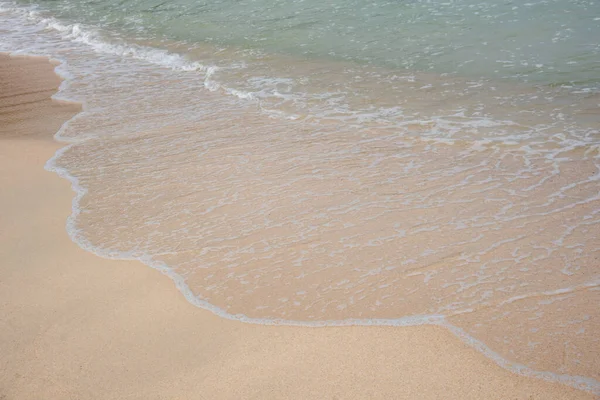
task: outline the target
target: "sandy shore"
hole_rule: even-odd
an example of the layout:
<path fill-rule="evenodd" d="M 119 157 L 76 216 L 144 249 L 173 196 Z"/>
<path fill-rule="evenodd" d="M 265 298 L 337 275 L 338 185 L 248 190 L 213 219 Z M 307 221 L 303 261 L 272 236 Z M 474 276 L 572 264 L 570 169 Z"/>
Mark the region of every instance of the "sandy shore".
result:
<path fill-rule="evenodd" d="M 594 396 L 559 384 L 519 376 L 501 368 L 439 326 L 401 328 L 371 327 L 319 328 L 269 327 L 230 322 L 189 304 L 166 276 L 137 262 L 111 261 L 96 257 L 72 243 L 65 232 L 65 221 L 70 212 L 73 194 L 67 181 L 43 169 L 44 164 L 61 145 L 52 140 L 52 134 L 79 109 L 75 104 L 62 104 L 49 100 L 60 82 L 47 59 L 0 57 L 0 295 L 0 399 L 199 399 L 294 398 L 301 399 L 348 398 L 425 399 L 582 399 Z"/>

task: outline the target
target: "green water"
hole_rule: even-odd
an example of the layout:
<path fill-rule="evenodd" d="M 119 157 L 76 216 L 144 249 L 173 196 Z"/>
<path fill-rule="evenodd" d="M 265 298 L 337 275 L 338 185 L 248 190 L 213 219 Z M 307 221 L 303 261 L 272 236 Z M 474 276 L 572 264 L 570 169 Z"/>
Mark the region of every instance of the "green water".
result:
<path fill-rule="evenodd" d="M 127 1 L 71 0 L 39 1 L 33 3 L 64 21 L 90 24 L 104 29 L 105 34 L 145 40 L 162 40 L 185 43 L 191 46 L 201 43 L 209 43 L 218 47 L 244 49 L 309 58 L 342 60 L 395 69 L 457 74 L 466 77 L 507 78 L 550 85 L 573 84 L 596 88 L 600 80 L 600 1 L 537 0 L 500 1 L 496 0 L 424 0 L 398 1 L 336 0 L 327 2 L 312 0 L 291 1 L 275 0 L 238 1 L 142 0 Z"/>

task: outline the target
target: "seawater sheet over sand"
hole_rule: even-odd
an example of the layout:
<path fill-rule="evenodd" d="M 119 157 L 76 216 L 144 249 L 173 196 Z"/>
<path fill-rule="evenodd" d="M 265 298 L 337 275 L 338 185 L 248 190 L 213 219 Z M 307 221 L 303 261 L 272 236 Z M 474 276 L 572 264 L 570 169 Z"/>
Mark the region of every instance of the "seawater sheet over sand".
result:
<path fill-rule="evenodd" d="M 598 326 L 600 231 L 600 200 L 598 92 L 586 87 L 557 88 L 386 70 L 333 61 L 299 61 L 283 56 L 269 60 L 270 66 L 286 72 L 286 77 L 253 77 L 258 91 L 242 91 L 229 83 L 246 76 L 233 66 L 217 79 L 224 68 L 196 61 L 200 47 L 186 57 L 146 45 L 109 42 L 83 25 L 67 25 L 43 14 L 5 5 L 0 13 L 3 49 L 49 55 L 62 61 L 59 71 L 69 79 L 59 96 L 83 102 L 85 110 L 61 129 L 57 138 L 72 143 L 51 160 L 48 167 L 73 180 L 78 193 L 68 228 L 72 238 L 84 248 L 113 258 L 137 258 L 170 274 L 190 301 L 226 317 L 252 322 L 310 325 L 375 324 L 403 325 L 442 323 L 506 367 L 520 372 L 555 379 L 597 392 L 600 367 Z M 286 85 L 300 81 L 305 91 L 286 95 Z M 266 96 L 264 82 L 274 88 Z"/>

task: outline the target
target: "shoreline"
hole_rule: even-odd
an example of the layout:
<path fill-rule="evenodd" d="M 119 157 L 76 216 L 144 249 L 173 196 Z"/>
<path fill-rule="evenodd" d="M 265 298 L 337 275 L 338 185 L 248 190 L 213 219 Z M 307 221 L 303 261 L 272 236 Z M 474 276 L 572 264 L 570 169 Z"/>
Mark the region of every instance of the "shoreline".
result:
<path fill-rule="evenodd" d="M 0 200 L 3 225 L 12 227 L 0 251 L 3 260 L 8 260 L 0 272 L 2 310 L 8 321 L 0 331 L 3 354 L 8 354 L 1 369 L 13 372 L 0 381 L 0 393 L 8 399 L 34 397 L 44 392 L 60 398 L 66 396 L 92 398 L 217 398 L 261 397 L 320 398 L 337 396 L 341 398 L 440 398 L 530 398 L 594 398 L 591 394 L 555 383 L 519 376 L 503 369 L 441 327 L 429 326 L 405 327 L 332 327 L 312 328 L 252 325 L 224 319 L 189 304 L 170 282 L 139 262 L 105 260 L 84 251 L 69 239 L 64 228 L 73 195 L 68 182 L 42 169 L 46 159 L 65 144 L 52 141 L 55 125 L 47 123 L 58 107 L 65 107 L 63 116 L 76 114 L 72 105 L 50 101 L 50 90 L 43 90 L 45 98 L 35 102 L 51 102 L 45 112 L 15 104 L 20 121 L 8 126 L 7 131 L 38 133 L 24 141 L 22 136 L 2 137 L 2 184 L 11 193 Z M 22 63 L 36 72 L 27 76 L 27 81 L 58 87 L 52 64 L 38 61 Z M 31 89 L 22 77 L 8 75 L 10 67 L 0 69 L 6 82 L 18 82 Z M 439 367 L 437 373 L 428 370 L 433 364 Z M 18 91 L 8 99 L 14 99 L 23 94 Z M 1 58 L 3 67 L 11 63 Z"/>

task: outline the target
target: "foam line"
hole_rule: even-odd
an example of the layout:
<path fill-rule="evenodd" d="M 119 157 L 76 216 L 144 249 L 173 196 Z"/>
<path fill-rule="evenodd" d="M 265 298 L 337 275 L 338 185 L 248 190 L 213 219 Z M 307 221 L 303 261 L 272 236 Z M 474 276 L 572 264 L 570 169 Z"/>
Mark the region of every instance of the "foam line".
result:
<path fill-rule="evenodd" d="M 559 383 L 600 395 L 600 382 L 588 377 L 566 375 L 543 371 L 538 371 L 521 364 L 511 362 L 498 354 L 482 342 L 467 334 L 464 330 L 449 323 L 443 315 L 423 315 L 407 316 L 391 319 L 357 319 L 310 321 L 300 321 L 280 319 L 262 319 L 252 318 L 242 314 L 230 314 L 223 309 L 196 296 L 185 282 L 185 278 L 173 271 L 168 265 L 154 260 L 147 254 L 122 253 L 108 251 L 92 245 L 89 241 L 82 236 L 76 226 L 77 217 L 81 212 L 80 203 L 87 193 L 87 189 L 80 184 L 78 179 L 70 174 L 67 170 L 57 165 L 57 160 L 74 145 L 70 144 L 56 151 L 52 158 L 47 161 L 45 169 L 55 173 L 61 177 L 70 181 L 72 189 L 75 193 L 72 203 L 72 212 L 66 223 L 66 231 L 73 242 L 83 249 L 100 257 L 113 260 L 135 260 L 161 272 L 172 280 L 177 288 L 189 302 L 195 306 L 211 312 L 220 317 L 230 320 L 259 325 L 277 325 L 316 328 L 322 327 L 367 326 L 379 326 L 402 327 L 426 325 L 432 325 L 445 327 L 463 342 L 488 357 L 498 365 L 519 375 L 536 378 Z M 58 141 L 62 141 L 60 133 L 71 121 L 66 121 L 55 136 Z M 71 79 L 68 74 L 62 73 L 67 82 Z M 63 64 L 59 64 L 56 70 L 60 70 Z M 82 113 L 77 115 L 85 114 L 85 104 Z M 56 96 L 60 98 L 60 91 Z"/>

